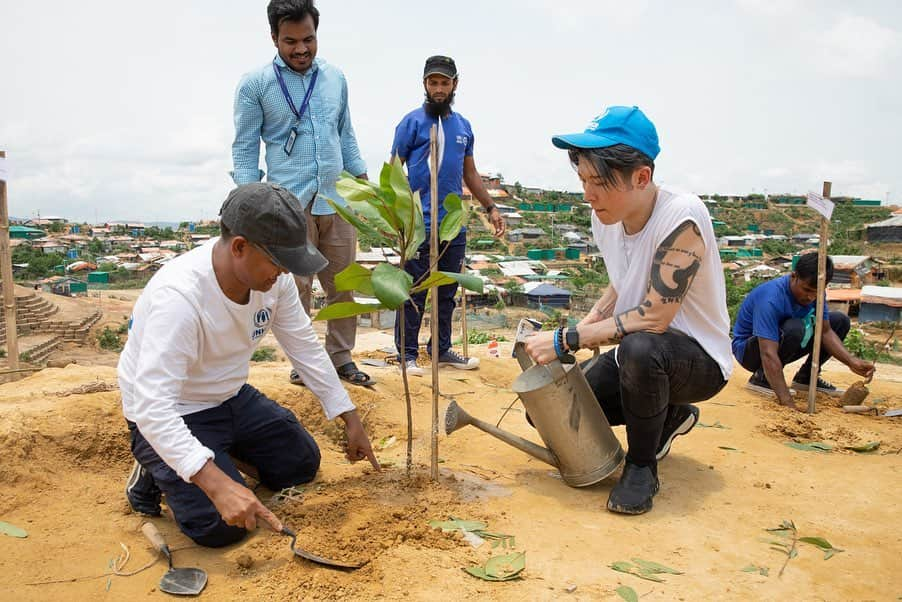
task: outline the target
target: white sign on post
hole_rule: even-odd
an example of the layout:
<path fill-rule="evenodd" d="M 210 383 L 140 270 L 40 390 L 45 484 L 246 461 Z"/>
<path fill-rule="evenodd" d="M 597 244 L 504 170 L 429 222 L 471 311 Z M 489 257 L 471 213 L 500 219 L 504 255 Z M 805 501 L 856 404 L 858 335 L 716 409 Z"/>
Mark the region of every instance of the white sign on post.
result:
<path fill-rule="evenodd" d="M 0 181 L 8 181 L 9 173 L 9 164 L 6 158 L 0 156 Z"/>
<path fill-rule="evenodd" d="M 816 193 L 812 192 L 808 192 L 806 205 L 810 207 L 822 215 L 826 219 L 830 221 L 835 205 L 831 200 L 827 199 Z"/>

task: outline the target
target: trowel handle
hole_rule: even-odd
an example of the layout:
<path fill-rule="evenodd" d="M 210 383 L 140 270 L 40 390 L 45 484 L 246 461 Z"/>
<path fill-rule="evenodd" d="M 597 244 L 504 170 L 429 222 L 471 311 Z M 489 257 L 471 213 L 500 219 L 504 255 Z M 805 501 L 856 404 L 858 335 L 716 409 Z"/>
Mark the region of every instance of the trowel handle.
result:
<path fill-rule="evenodd" d="M 584 374 L 590 370 L 595 364 L 600 356 L 600 351 L 598 347 L 593 348 L 593 356 L 588 362 L 582 369 Z"/>
<path fill-rule="evenodd" d="M 169 547 L 166 543 L 164 538 L 152 522 L 145 522 L 141 528 L 142 532 L 156 550 L 169 557 L 170 553 Z"/>

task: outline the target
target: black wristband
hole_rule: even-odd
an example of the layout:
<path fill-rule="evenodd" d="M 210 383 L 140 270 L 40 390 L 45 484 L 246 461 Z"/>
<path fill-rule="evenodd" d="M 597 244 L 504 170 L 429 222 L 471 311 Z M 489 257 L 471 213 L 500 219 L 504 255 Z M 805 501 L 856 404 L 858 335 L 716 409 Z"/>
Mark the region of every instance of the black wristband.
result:
<path fill-rule="evenodd" d="M 497 208 L 495 204 L 491 204 L 483 209 L 485 210 L 485 211 L 487 215 L 491 214 L 491 212 Z"/>
<path fill-rule="evenodd" d="M 565 339 L 566 345 L 571 353 L 572 353 L 580 349 L 579 334 L 577 328 L 573 327 L 574 328 L 568 328 L 565 333 Z"/>

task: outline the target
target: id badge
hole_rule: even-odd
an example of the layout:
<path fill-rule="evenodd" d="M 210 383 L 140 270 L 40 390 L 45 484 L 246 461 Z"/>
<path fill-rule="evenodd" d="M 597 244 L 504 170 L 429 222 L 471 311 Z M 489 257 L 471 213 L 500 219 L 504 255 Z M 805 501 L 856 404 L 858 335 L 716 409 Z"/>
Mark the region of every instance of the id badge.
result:
<path fill-rule="evenodd" d="M 298 133 L 296 128 L 292 128 L 288 137 L 283 147 L 286 155 L 290 155 L 293 149 Z"/>

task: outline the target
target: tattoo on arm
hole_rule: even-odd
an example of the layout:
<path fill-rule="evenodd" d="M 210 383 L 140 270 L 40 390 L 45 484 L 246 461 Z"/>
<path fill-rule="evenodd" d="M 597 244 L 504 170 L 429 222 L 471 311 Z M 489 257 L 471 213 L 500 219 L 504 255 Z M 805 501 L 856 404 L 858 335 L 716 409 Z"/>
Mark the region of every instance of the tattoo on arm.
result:
<path fill-rule="evenodd" d="M 701 258 L 695 251 L 677 245 L 677 241 L 683 234 L 691 229 L 692 233 L 700 238 L 702 233 L 694 222 L 687 220 L 678 226 L 661 244 L 656 251 L 652 265 L 648 288 L 649 293 L 653 290 L 660 295 L 664 304 L 673 303 L 681 303 L 688 291 L 693 280 L 701 266 Z M 667 275 L 666 280 L 672 280 L 673 286 L 664 280 Z"/>

